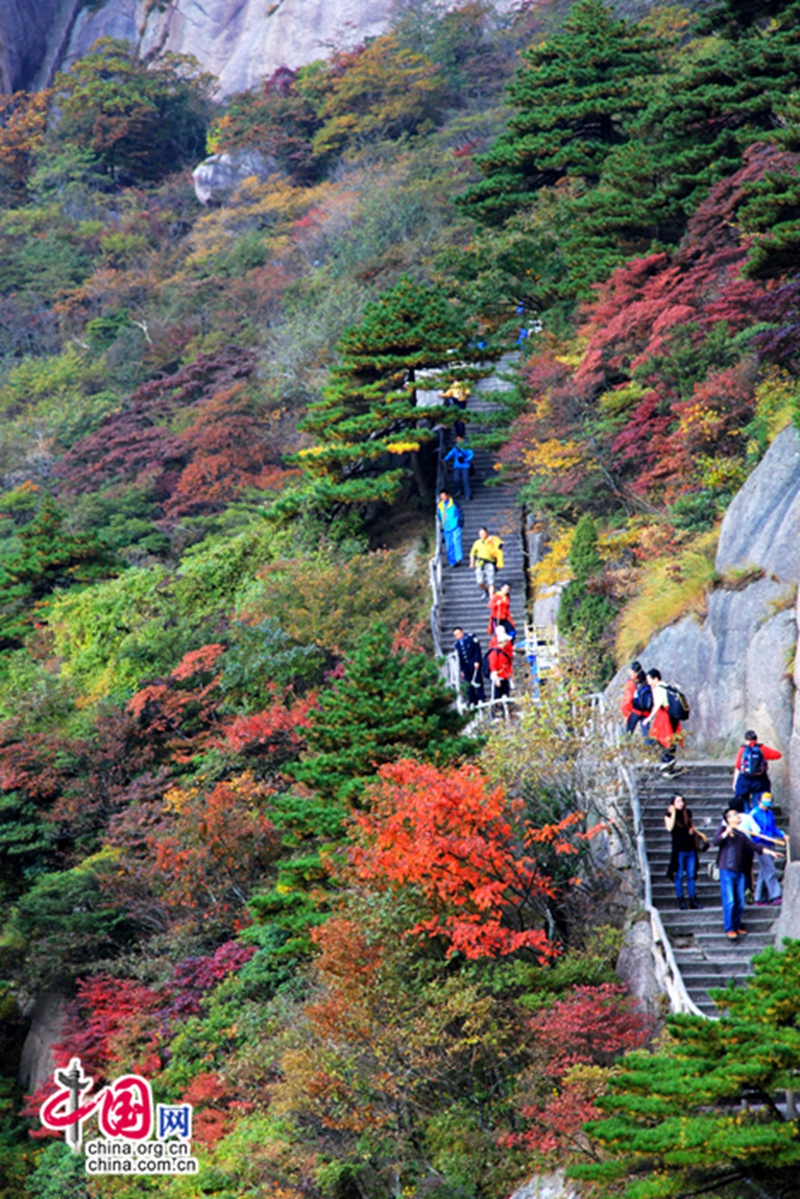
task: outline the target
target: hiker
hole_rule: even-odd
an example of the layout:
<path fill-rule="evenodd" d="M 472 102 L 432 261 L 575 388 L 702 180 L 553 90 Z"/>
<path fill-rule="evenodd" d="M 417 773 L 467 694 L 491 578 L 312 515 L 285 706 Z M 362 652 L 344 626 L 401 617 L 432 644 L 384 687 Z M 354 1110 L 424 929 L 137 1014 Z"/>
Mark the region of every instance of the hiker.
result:
<path fill-rule="evenodd" d="M 487 657 L 487 661 L 491 683 L 492 700 L 507 699 L 510 694 L 511 683 L 513 676 L 513 646 L 504 627 L 499 624 L 490 642 Z"/>
<path fill-rule="evenodd" d="M 676 765 L 676 745 L 684 746 L 680 722 L 670 715 L 668 687 L 662 680 L 660 671 L 654 667 L 646 672 L 646 681 L 652 693 L 652 711 L 647 721 L 646 727 L 648 740 L 654 740 L 663 748 L 660 769 L 666 774 L 672 776 L 682 772 Z"/>
<path fill-rule="evenodd" d="M 437 505 L 437 517 L 444 537 L 449 567 L 457 567 L 463 559 L 462 542 L 462 533 L 463 517 L 457 504 L 449 494 L 443 490 Z"/>
<path fill-rule="evenodd" d="M 712 844 L 719 849 L 717 861 L 725 932 L 729 940 L 734 941 L 747 933 L 741 925 L 745 899 L 745 891 L 751 883 L 753 855 L 753 848 L 749 837 L 739 828 L 743 815 L 735 808 L 729 808 L 712 839 Z"/>
<path fill-rule="evenodd" d="M 775 860 L 785 852 L 787 836 L 778 829 L 772 809 L 773 797 L 770 792 L 762 792 L 758 798 L 758 804 L 747 814 L 742 817 L 740 826 L 742 830 L 751 840 L 758 859 L 759 867 L 759 877 L 754 896 L 756 906 L 781 905 L 781 886 L 777 876 Z"/>
<path fill-rule="evenodd" d="M 472 449 L 464 445 L 462 438 L 457 436 L 455 446 L 445 455 L 444 462 L 452 461 L 455 482 L 459 485 L 460 493 L 466 500 L 471 500 L 470 471 L 474 456 Z"/>
<path fill-rule="evenodd" d="M 704 834 L 694 827 L 691 810 L 687 808 L 684 797 L 679 794 L 674 794 L 664 818 L 665 826 L 670 833 L 672 846 L 670 862 L 667 868 L 667 877 L 674 881 L 679 910 L 686 910 L 687 904 L 683 894 L 683 881 L 685 875 L 689 909 L 700 910 L 702 905 L 696 899 L 696 879 L 698 864 L 697 856 L 698 850 L 697 837 L 707 840 Z"/>
<path fill-rule="evenodd" d="M 639 662 L 635 661 L 631 665 L 623 693 L 621 708 L 625 723 L 626 733 L 632 733 L 641 721 L 643 726 L 652 711 L 653 703 L 652 692 L 645 673 Z"/>
<path fill-rule="evenodd" d="M 506 583 L 500 586 L 490 598 L 487 605 L 490 611 L 487 633 L 491 636 L 501 624 L 513 643 L 516 637 L 516 628 L 510 610 L 510 585 Z"/>
<path fill-rule="evenodd" d="M 748 811 L 758 804 L 760 795 L 765 792 L 771 792 L 771 784 L 768 772 L 767 760 L 780 760 L 782 753 L 759 742 L 756 731 L 749 729 L 744 733 L 744 744 L 740 747 L 735 763 L 732 789 L 735 797 L 734 806 L 741 812 Z"/>
<path fill-rule="evenodd" d="M 485 527 L 480 527 L 477 540 L 473 544 L 470 553 L 470 568 L 475 568 L 477 586 L 489 596 L 493 595 L 496 570 L 503 568 L 503 542 L 496 536 L 491 537 Z"/>
<path fill-rule="evenodd" d="M 467 682 L 467 700 L 469 707 L 485 701 L 482 671 L 482 658 L 480 642 L 471 634 L 465 632 L 460 626 L 456 626 L 453 631 L 461 678 Z"/>

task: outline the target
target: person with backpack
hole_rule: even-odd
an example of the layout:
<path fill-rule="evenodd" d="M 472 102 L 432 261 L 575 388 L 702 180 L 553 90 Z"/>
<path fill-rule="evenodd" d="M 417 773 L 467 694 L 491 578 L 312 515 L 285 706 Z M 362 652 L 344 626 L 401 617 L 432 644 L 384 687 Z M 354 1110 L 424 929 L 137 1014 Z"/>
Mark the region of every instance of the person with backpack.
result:
<path fill-rule="evenodd" d="M 469 707 L 485 701 L 482 670 L 482 656 L 480 642 L 471 634 L 467 633 L 458 625 L 453 630 L 456 652 L 458 656 L 460 675 L 467 685 L 467 700 Z"/>
<path fill-rule="evenodd" d="M 649 716 L 653 706 L 652 692 L 648 683 L 646 675 L 639 662 L 635 660 L 630 667 L 629 676 L 624 689 L 621 707 L 627 733 L 632 733 L 640 722 L 645 722 Z"/>
<path fill-rule="evenodd" d="M 444 457 L 445 462 L 452 461 L 455 483 L 459 485 L 460 494 L 467 500 L 471 500 L 470 472 L 474 456 L 472 449 L 464 445 L 462 438 L 457 436 L 455 445 Z"/>
<path fill-rule="evenodd" d="M 660 767 L 665 774 L 672 776 L 683 772 L 676 764 L 676 746 L 683 746 L 683 740 L 681 723 L 676 710 L 673 695 L 683 698 L 678 689 L 664 683 L 660 671 L 654 667 L 646 672 L 646 680 L 652 694 L 652 711 L 646 723 L 646 733 L 648 740 L 657 742 L 663 749 Z"/>
<path fill-rule="evenodd" d="M 439 502 L 437 506 L 437 519 L 443 534 L 449 567 L 457 567 L 463 559 L 462 540 L 463 514 L 453 498 L 444 489 L 440 494 Z"/>
<path fill-rule="evenodd" d="M 739 750 L 735 763 L 732 788 L 735 797 L 733 806 L 741 812 L 749 811 L 758 805 L 761 794 L 772 791 L 767 764 L 768 760 L 779 760 L 782 756 L 780 752 L 759 742 L 757 733 L 749 728 L 744 735 L 744 741 Z"/>

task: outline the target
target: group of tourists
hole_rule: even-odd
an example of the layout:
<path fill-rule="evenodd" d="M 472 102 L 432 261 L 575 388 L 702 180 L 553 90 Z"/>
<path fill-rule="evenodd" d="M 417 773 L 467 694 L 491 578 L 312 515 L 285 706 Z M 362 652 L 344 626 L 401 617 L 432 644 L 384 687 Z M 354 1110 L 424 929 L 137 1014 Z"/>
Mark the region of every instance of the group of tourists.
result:
<path fill-rule="evenodd" d="M 500 582 L 496 574 L 504 566 L 503 543 L 498 536 L 490 534 L 487 528 L 482 526 L 470 552 L 470 568 L 475 570 L 477 587 L 487 596 L 488 620 L 486 633 L 489 638 L 488 651 L 483 656 L 479 639 L 459 626 L 454 626 L 453 633 L 461 678 L 466 684 L 468 705 L 473 706 L 487 702 L 484 678 L 490 685 L 490 702 L 508 699 L 513 685 L 514 651 L 516 628 L 511 611 L 511 589 L 509 584 Z"/>
<path fill-rule="evenodd" d="M 696 894 L 698 854 L 713 845 L 718 850 L 716 868 L 718 872 L 725 934 L 732 943 L 747 934 L 742 922 L 748 890 L 755 906 L 776 906 L 781 904 L 781 888 L 775 864 L 787 854 L 788 838 L 777 826 L 773 810 L 773 800 L 767 762 L 781 758 L 780 752 L 759 742 L 756 731 L 748 728 L 737 756 L 732 783 L 734 800 L 724 814 L 710 842 L 704 833 L 695 827 L 691 811 L 682 795 L 674 794 L 664 818 L 665 826 L 671 835 L 672 850 L 667 875 L 673 880 L 679 909 L 700 909 Z M 758 882 L 754 884 L 754 867 L 758 864 Z"/>
<path fill-rule="evenodd" d="M 687 718 L 689 710 L 687 701 L 678 687 L 663 680 L 660 670 L 654 667 L 645 671 L 638 660 L 631 665 L 624 689 L 621 707 L 627 733 L 632 734 L 639 725 L 647 743 L 661 746 L 661 769 L 667 775 L 674 776 L 683 772 L 676 762 L 676 749 L 683 746 L 682 721 Z"/>

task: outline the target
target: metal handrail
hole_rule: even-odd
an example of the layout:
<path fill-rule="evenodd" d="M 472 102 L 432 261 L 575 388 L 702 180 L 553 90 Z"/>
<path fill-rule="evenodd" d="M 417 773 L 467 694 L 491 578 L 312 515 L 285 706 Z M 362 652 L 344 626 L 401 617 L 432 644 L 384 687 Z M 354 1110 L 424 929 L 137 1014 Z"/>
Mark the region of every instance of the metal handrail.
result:
<path fill-rule="evenodd" d="M 440 613 L 441 609 L 442 567 L 442 539 L 435 507 L 434 519 L 435 553 L 429 561 L 429 572 L 432 597 L 430 616 L 431 632 L 435 657 L 441 657 L 443 653 L 441 641 Z M 444 430 L 440 427 L 438 431 L 436 488 L 436 500 L 444 488 Z"/>
<path fill-rule="evenodd" d="M 609 747 L 617 751 L 617 769 L 622 787 L 627 792 L 631 811 L 638 869 L 642 890 L 642 904 L 649 919 L 653 943 L 653 956 L 657 981 L 669 998 L 671 1010 L 676 1013 L 686 1013 L 710 1019 L 689 996 L 669 938 L 658 910 L 653 904 L 651 879 L 641 806 L 639 799 L 634 769 L 622 761 L 620 729 L 618 721 L 614 718 L 606 720 L 605 693 L 597 692 L 588 697 L 592 712 L 602 723 L 604 738 Z"/>
<path fill-rule="evenodd" d="M 640 875 L 643 887 L 643 905 L 649 918 L 653 940 L 653 953 L 657 980 L 669 996 L 671 1011 L 692 1014 L 706 1019 L 710 1018 L 694 1002 L 688 993 L 668 935 L 665 929 L 659 911 L 652 903 L 652 886 L 641 807 L 633 771 L 619 762 L 619 773 L 628 793 L 631 809 Z"/>

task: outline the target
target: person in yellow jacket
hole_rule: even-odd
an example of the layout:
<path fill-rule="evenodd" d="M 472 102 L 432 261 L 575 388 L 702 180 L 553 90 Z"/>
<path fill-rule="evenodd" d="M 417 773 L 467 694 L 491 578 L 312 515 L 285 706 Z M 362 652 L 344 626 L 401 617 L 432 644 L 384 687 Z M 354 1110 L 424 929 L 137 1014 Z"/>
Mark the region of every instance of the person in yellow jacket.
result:
<path fill-rule="evenodd" d="M 470 552 L 470 568 L 476 569 L 476 579 L 478 587 L 491 597 L 494 593 L 494 582 L 497 570 L 502 569 L 504 564 L 503 551 L 503 542 L 498 536 L 490 536 L 486 527 L 480 527 L 478 539 L 474 542 Z"/>

